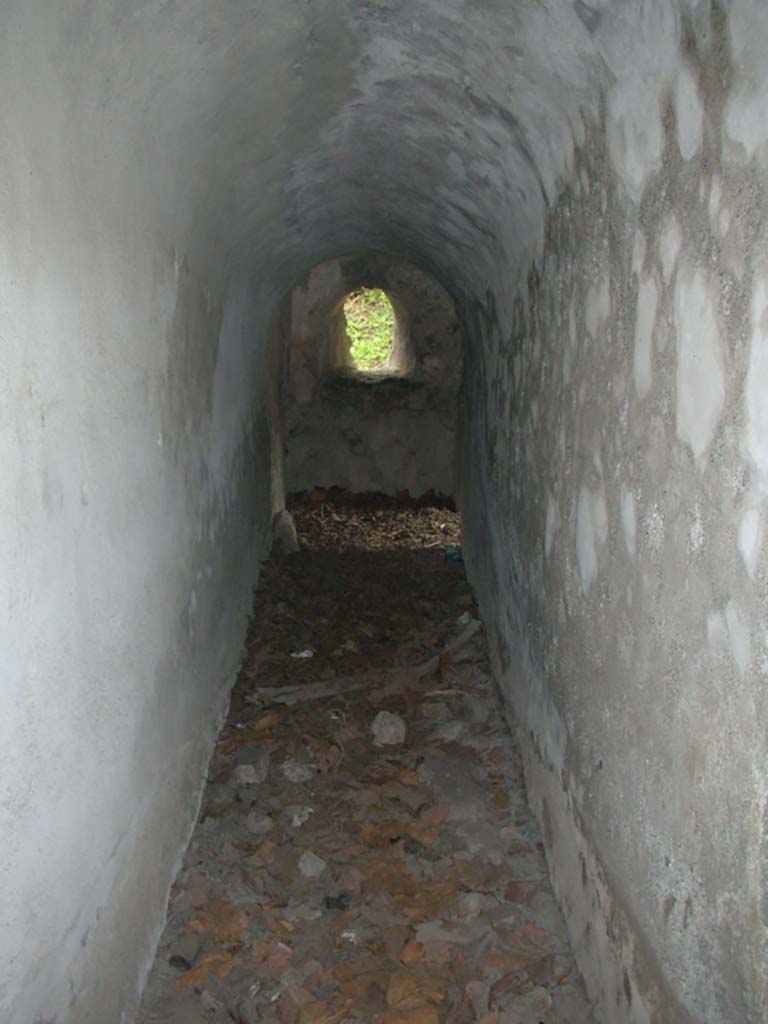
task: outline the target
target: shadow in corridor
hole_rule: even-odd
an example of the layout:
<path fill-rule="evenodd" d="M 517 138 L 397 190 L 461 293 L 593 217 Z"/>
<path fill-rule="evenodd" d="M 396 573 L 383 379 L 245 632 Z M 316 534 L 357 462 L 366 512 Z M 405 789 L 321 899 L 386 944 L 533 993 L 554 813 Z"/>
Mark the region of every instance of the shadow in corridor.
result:
<path fill-rule="evenodd" d="M 285 1024 L 515 1024 L 532 1021 L 584 1024 L 591 1020 L 547 875 L 544 853 L 525 799 L 517 755 L 485 657 L 484 637 L 461 562 L 459 515 L 448 507 L 405 505 L 384 499 L 360 500 L 314 492 L 291 504 L 302 550 L 268 562 L 258 591 L 242 669 L 211 767 L 198 824 L 170 900 L 168 921 L 138 1019 L 143 1024 L 276 1021 Z"/>

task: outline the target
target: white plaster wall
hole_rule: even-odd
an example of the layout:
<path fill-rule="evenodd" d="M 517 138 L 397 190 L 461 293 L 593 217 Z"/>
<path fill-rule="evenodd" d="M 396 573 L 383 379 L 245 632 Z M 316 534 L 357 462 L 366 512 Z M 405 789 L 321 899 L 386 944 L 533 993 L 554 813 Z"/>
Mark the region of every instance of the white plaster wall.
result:
<path fill-rule="evenodd" d="M 0 623 L 0 863 L 0 1019 L 7 1023 L 117 1021 L 136 1003 L 141 972 L 152 952 L 174 863 L 195 815 L 196 799 L 234 671 L 269 515 L 268 451 L 255 455 L 263 416 L 253 399 L 260 339 L 251 297 L 234 281 L 225 292 L 219 269 L 186 257 L 142 165 L 130 152 L 137 142 L 111 132 L 108 120 L 84 125 L 77 87 L 58 64 L 65 25 L 54 25 L 32 4 L 7 18 L 2 47 L 2 90 L 15 100 L 0 112 L 4 178 L 0 190 L 0 287 L 2 291 L 0 453 L 0 576 L 4 603 Z"/>
<path fill-rule="evenodd" d="M 634 8 L 606 10 L 596 32 L 617 80 L 606 89 L 605 119 L 593 116 L 566 189 L 548 217 L 544 245 L 515 301 L 476 321 L 486 345 L 467 385 L 467 401 L 474 409 L 487 400 L 482 426 L 472 431 L 464 507 L 474 510 L 485 477 L 490 518 L 467 515 L 467 555 L 494 638 L 496 668 L 519 721 L 531 796 L 543 826 L 558 889 L 584 974 L 604 1021 L 755 1022 L 768 1013 L 765 900 L 766 708 L 764 517 L 761 424 L 768 397 L 768 378 L 761 372 L 765 322 L 766 165 L 733 146 L 734 135 L 752 155 L 754 135 L 725 111 L 751 111 L 759 61 L 740 34 L 745 23 L 757 32 L 762 18 L 754 4 L 739 3 L 730 22 L 718 8 L 646 4 Z M 642 59 L 633 57 L 642 40 L 658 40 Z M 483 451 L 487 467 L 475 467 L 476 451 Z"/>

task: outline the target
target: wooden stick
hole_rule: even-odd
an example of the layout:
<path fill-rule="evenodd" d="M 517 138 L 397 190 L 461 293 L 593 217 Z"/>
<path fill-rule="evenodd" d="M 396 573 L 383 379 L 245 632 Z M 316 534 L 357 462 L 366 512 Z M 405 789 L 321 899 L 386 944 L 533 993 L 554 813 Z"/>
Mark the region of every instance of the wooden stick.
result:
<path fill-rule="evenodd" d="M 293 686 L 256 688 L 245 698 L 248 702 L 256 704 L 270 703 L 290 705 L 299 702 L 316 700 L 370 688 L 372 684 L 369 680 L 362 680 L 359 675 L 343 678 L 330 683 L 298 684 Z M 433 673 L 438 669 L 441 655 L 454 654 L 464 646 L 477 634 L 481 627 L 481 623 L 474 619 L 460 635 L 446 644 L 441 653 L 432 657 L 414 668 L 400 668 L 390 670 L 386 673 L 389 679 L 386 690 L 396 689 L 399 684 L 413 677 L 420 678 Z"/>

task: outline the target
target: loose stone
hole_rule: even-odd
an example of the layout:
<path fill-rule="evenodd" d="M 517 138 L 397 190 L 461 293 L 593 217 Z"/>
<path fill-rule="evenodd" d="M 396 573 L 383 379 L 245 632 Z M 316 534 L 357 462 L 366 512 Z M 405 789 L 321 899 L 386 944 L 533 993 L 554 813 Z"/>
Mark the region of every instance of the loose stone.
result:
<path fill-rule="evenodd" d="M 375 718 L 372 727 L 375 746 L 398 745 L 404 742 L 406 735 L 406 725 L 403 719 L 396 715 L 386 711 L 380 711 Z"/>
<path fill-rule="evenodd" d="M 312 879 L 320 877 L 326 870 L 328 866 L 326 861 L 319 857 L 311 851 L 307 850 L 302 854 L 298 864 L 300 873 L 306 878 Z"/>

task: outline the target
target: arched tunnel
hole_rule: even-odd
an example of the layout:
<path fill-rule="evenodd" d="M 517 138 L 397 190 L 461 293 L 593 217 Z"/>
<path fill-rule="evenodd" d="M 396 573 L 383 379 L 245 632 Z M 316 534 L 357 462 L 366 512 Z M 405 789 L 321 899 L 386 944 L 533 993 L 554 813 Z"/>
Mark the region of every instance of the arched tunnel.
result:
<path fill-rule="evenodd" d="M 2 360 L 0 364 L 2 766 L 0 1019 L 11 1024 L 115 1024 L 134 1020 L 241 655 L 253 589 L 270 548 L 273 516 L 285 506 L 286 302 L 316 268 L 355 253 L 414 266 L 452 302 L 464 338 L 454 472 L 467 571 L 478 601 L 496 681 L 513 715 L 527 786 L 570 942 L 597 1020 L 610 1024 L 753 1024 L 768 1019 L 768 790 L 765 505 L 768 486 L 768 7 L 758 0 L 138 0 L 6 0 L 0 42 Z"/>

